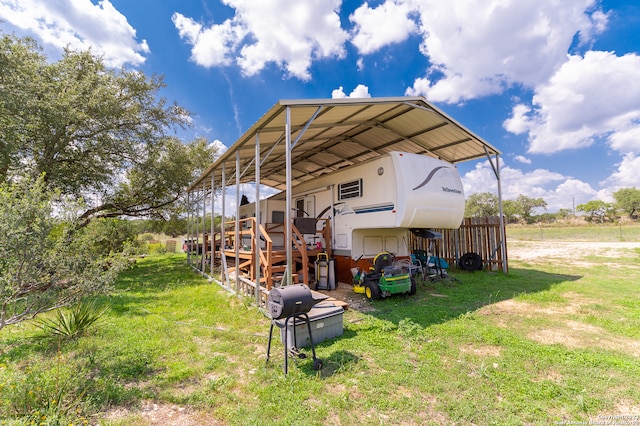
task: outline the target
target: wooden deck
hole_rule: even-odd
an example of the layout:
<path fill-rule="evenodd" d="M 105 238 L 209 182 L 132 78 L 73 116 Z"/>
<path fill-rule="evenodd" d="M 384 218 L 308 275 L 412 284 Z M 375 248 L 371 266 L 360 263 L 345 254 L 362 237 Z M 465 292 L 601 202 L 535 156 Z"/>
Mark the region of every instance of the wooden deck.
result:
<path fill-rule="evenodd" d="M 194 258 L 189 261 L 204 273 L 213 275 L 217 268 L 222 281 L 233 280 L 236 292 L 255 296 L 260 305 L 265 306 L 269 290 L 275 286 L 280 285 L 286 277 L 287 255 L 285 247 L 273 243 L 285 241 L 283 224 L 258 225 L 253 217 L 239 220 L 239 230 L 234 230 L 235 222 L 228 222 L 225 234 L 215 233 L 212 240 L 205 233 L 202 240 L 188 241 L 186 251 Z M 307 242 L 304 235 L 292 224 L 292 258 L 294 269 L 291 273 L 293 282 L 312 284 L 310 277 L 315 268 L 314 263 L 319 253 L 325 253 L 330 257 L 332 253 L 330 223 L 329 219 L 316 219 L 323 225 L 312 237 L 312 241 Z M 314 244 L 317 239 L 327 242 L 320 251 Z M 256 296 L 256 281 L 260 286 L 259 294 Z"/>

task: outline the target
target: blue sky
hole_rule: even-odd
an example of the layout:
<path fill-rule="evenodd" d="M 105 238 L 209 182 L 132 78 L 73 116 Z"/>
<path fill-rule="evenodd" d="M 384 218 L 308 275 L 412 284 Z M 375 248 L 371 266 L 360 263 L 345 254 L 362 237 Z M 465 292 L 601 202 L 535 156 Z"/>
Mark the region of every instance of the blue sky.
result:
<path fill-rule="evenodd" d="M 192 111 L 193 129 L 180 136 L 188 140 L 198 135 L 229 146 L 279 99 L 422 95 L 503 152 L 501 163 L 503 198 L 514 199 L 520 194 L 547 200 L 549 212 L 597 199 L 612 201 L 611 194 L 621 188 L 640 187 L 640 4 L 633 0 L 393 0 L 364 2 L 351 0 L 204 0 L 194 1 L 144 0 L 0 0 L 0 29 L 5 33 L 35 36 L 51 60 L 58 59 L 62 48 L 89 49 L 102 56 L 108 65 L 164 75 L 167 86 L 162 95 Z M 496 190 L 495 178 L 486 160 L 458 164 L 467 194 Z"/>

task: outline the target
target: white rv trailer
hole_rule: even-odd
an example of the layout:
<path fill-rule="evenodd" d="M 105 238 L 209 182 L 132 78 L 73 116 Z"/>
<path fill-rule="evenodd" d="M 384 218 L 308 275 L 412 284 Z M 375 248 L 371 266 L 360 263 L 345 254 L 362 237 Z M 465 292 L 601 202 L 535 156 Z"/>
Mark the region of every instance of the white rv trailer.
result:
<path fill-rule="evenodd" d="M 465 199 L 461 180 L 455 165 L 424 155 L 396 152 L 391 152 L 382 157 L 321 176 L 292 188 L 292 199 L 296 210 L 294 217 L 331 218 L 332 239 L 331 244 L 334 256 L 347 257 L 353 259 L 373 257 L 381 251 L 388 251 L 398 256 L 408 256 L 410 252 L 408 241 L 408 230 L 414 228 L 459 228 L 464 215 Z M 284 192 L 261 201 L 261 223 L 272 223 L 285 217 L 285 207 Z M 240 207 L 241 218 L 254 216 L 256 206 L 252 203 Z M 317 235 L 308 235 L 312 244 L 319 242 L 326 247 L 327 243 Z M 317 221 L 318 231 L 325 222 Z"/>

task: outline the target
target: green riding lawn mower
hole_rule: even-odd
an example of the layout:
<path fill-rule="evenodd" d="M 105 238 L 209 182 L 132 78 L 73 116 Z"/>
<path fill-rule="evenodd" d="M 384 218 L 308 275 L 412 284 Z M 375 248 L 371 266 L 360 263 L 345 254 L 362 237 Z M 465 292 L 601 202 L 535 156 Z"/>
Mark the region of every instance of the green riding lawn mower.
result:
<path fill-rule="evenodd" d="M 415 295 L 417 288 L 417 283 L 415 278 L 408 269 L 395 264 L 395 258 L 390 252 L 381 252 L 373 259 L 373 265 L 368 272 L 358 270 L 353 279 L 354 289 L 355 293 L 364 293 L 368 299 L 375 299 L 384 298 L 396 294 L 404 294 Z"/>

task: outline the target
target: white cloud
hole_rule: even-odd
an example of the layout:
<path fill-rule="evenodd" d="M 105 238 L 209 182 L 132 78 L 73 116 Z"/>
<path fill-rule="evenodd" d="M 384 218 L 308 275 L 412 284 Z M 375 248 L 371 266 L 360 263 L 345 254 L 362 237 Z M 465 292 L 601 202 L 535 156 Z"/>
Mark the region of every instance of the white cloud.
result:
<path fill-rule="evenodd" d="M 467 99 L 500 93 L 507 87 L 516 84 L 533 87 L 547 80 L 566 59 L 566 54 L 577 32 L 584 44 L 606 28 L 607 15 L 598 10 L 593 10 L 597 0 L 579 0 L 568 2 L 529 0 L 510 1 L 500 0 L 460 0 L 452 3 L 435 0 L 414 0 L 420 19 L 420 31 L 423 36 L 422 53 L 428 56 L 432 65 L 427 71 L 425 77 L 419 78 L 405 93 L 409 95 L 423 95 L 435 102 L 457 103 Z"/>
<path fill-rule="evenodd" d="M 40 0 L 0 0 L 0 20 L 4 20 L 16 27 L 33 34 L 40 39 L 45 45 L 49 45 L 60 51 L 66 47 L 76 50 L 90 50 L 95 54 L 103 56 L 105 64 L 110 67 L 118 67 L 128 64 L 136 66 L 145 62 L 144 54 L 150 51 L 146 41 L 137 42 L 135 29 L 129 24 L 126 18 L 107 0 L 100 0 L 97 5 L 88 0 L 62 0 L 58 1 Z"/>
<path fill-rule="evenodd" d="M 517 134 L 528 132 L 530 145 L 529 153 L 551 153 L 566 149 L 580 148 L 589 146 L 601 137 L 607 140 L 611 148 L 622 153 L 630 151 L 640 153 L 640 85 L 629 83 L 640 80 L 640 55 L 630 54 L 620 57 L 611 52 L 588 51 L 584 56 L 570 56 L 568 61 L 554 74 L 548 82 L 537 87 L 531 105 L 518 104 L 514 107 L 510 118 L 504 122 L 505 129 Z"/>
<path fill-rule="evenodd" d="M 340 99 L 347 98 L 347 96 L 344 92 L 344 90 L 343 86 L 341 86 L 337 89 L 334 89 L 332 92 L 332 96 L 331 94 L 332 99 Z"/>
<path fill-rule="evenodd" d="M 573 210 L 577 205 L 585 203 L 594 199 L 598 198 L 598 193 L 589 184 L 579 180 L 570 178 L 551 190 L 546 196 L 542 197 L 547 203 L 547 210 L 550 212 L 554 212 L 562 208 Z"/>
<path fill-rule="evenodd" d="M 610 177 L 599 183 L 599 188 L 595 189 L 589 183 L 558 173 L 543 169 L 537 169 L 530 172 L 525 172 L 505 164 L 501 165 L 501 181 L 503 200 L 515 200 L 520 194 L 533 198 L 541 198 L 545 200 L 548 212 L 555 212 L 562 208 L 571 209 L 578 205 L 596 199 L 608 202 L 614 202 L 612 194 L 620 189 L 633 187 L 640 188 L 640 156 L 628 153 L 618 165 L 617 169 Z M 487 161 L 483 161 L 476 164 L 475 168 L 462 176 L 463 184 L 466 198 L 473 193 L 486 192 L 497 194 L 497 183 L 493 170 Z"/>
<path fill-rule="evenodd" d="M 503 164 L 500 169 L 502 189 L 504 199 L 514 199 L 521 194 L 536 198 L 542 195 L 535 195 L 548 192 L 547 186 L 561 182 L 568 178 L 560 174 L 543 169 L 537 169 L 527 173 Z M 473 193 L 480 192 L 497 192 L 497 185 L 495 176 L 491 167 L 487 161 L 476 163 L 476 168 L 463 176 L 464 189 L 467 196 Z"/>
<path fill-rule="evenodd" d="M 417 28 L 415 22 L 407 16 L 413 11 L 408 4 L 401 1 L 387 0 L 382 4 L 372 9 L 366 2 L 355 10 L 353 14 L 349 16 L 349 20 L 354 23 L 351 41 L 357 48 L 360 54 L 364 55 L 376 52 L 382 47 L 390 44 L 402 42 L 408 38 L 410 34 L 415 32 Z"/>
<path fill-rule="evenodd" d="M 284 69 L 288 75 L 304 80 L 310 80 L 309 68 L 313 60 L 334 57 L 344 57 L 344 43 L 348 36 L 340 25 L 340 18 L 337 12 L 341 0 L 300 0 L 293 2 L 286 0 L 224 0 L 225 4 L 235 9 L 235 16 L 221 24 L 215 24 L 208 27 L 197 23 L 192 19 L 176 13 L 172 19 L 181 37 L 192 46 L 192 61 L 205 67 L 224 66 L 234 63 L 240 67 L 245 75 L 251 76 L 261 71 L 268 63 L 272 63 Z"/>
<path fill-rule="evenodd" d="M 216 159 L 222 155 L 222 154 L 228 150 L 228 147 L 221 141 L 217 139 L 215 140 L 209 144 L 209 147 L 214 147 L 217 151 Z"/>
<path fill-rule="evenodd" d="M 172 21 L 177 29 L 180 36 L 193 46 L 191 59 L 195 62 L 206 67 L 217 65 L 228 65 L 232 62 L 231 57 L 234 47 L 243 36 L 239 27 L 232 26 L 231 21 L 227 20 L 222 24 L 206 28 L 192 19 L 184 16 L 176 12 L 172 17 Z"/>
<path fill-rule="evenodd" d="M 532 161 L 528 158 L 522 155 L 515 155 L 514 158 L 515 161 L 525 164 L 532 164 Z"/>
<path fill-rule="evenodd" d="M 515 134 L 521 134 L 527 132 L 531 127 L 531 119 L 528 114 L 531 112 L 531 108 L 527 105 L 523 104 L 518 104 L 513 107 L 511 117 L 507 119 L 503 122 L 503 127 L 507 130 Z"/>
<path fill-rule="evenodd" d="M 618 165 L 618 170 L 611 175 L 611 176 L 600 184 L 613 188 L 608 192 L 612 193 L 619 189 L 633 187 L 640 188 L 640 156 L 632 153 L 627 153 Z"/>
<path fill-rule="evenodd" d="M 543 198 L 547 204 L 547 211 L 554 212 L 561 208 L 572 208 L 573 203 L 578 204 L 585 203 L 595 198 L 599 194 L 587 183 L 558 173 L 543 169 L 537 169 L 530 172 L 526 172 L 503 164 L 501 168 L 501 181 L 503 200 L 514 200 L 521 194 L 531 198 Z M 476 168 L 462 176 L 465 193 L 467 197 L 473 193 L 486 192 L 497 194 L 497 182 L 493 170 L 487 161 L 476 163 Z"/>
<path fill-rule="evenodd" d="M 629 121 L 626 126 L 615 131 L 609 138 L 611 148 L 619 152 L 632 152 L 637 154 L 640 153 L 640 127 L 637 122 Z"/>
<path fill-rule="evenodd" d="M 371 96 L 368 91 L 368 87 L 364 85 L 360 84 L 347 96 L 345 93 L 343 86 L 338 87 L 340 88 L 332 90 L 332 99 L 351 98 L 370 98 Z"/>

